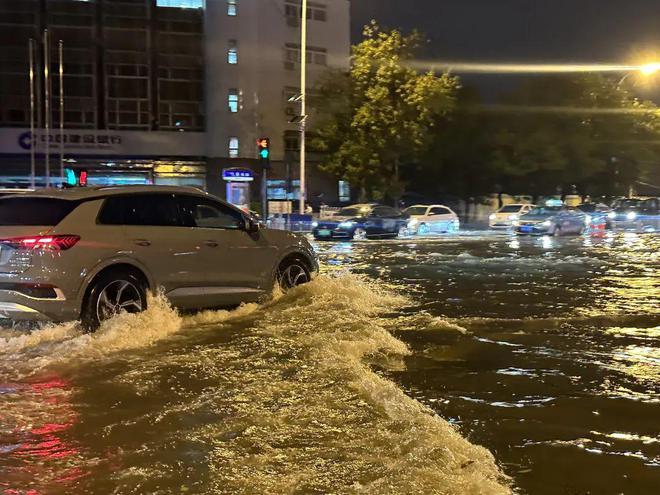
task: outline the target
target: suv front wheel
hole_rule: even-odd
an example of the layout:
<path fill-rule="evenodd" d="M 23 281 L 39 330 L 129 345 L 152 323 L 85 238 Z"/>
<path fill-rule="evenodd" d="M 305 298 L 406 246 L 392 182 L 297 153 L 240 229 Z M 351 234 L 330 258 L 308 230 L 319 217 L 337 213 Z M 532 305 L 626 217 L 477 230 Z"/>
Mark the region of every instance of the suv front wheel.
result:
<path fill-rule="evenodd" d="M 285 292 L 297 286 L 310 282 L 311 278 L 309 270 L 304 262 L 298 258 L 283 261 L 278 270 L 277 279 L 280 289 Z"/>
<path fill-rule="evenodd" d="M 117 270 L 107 272 L 96 278 L 90 287 L 87 296 L 83 305 L 81 318 L 83 327 L 88 332 L 95 332 L 104 321 L 108 320 L 122 312 L 137 313 L 147 310 L 147 287 L 143 280 L 129 271 Z"/>

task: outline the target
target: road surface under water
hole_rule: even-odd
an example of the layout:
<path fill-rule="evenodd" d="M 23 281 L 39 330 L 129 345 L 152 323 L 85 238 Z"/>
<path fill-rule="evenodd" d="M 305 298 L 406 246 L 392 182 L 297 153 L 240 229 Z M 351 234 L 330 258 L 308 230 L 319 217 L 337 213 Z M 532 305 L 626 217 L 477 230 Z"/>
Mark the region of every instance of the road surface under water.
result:
<path fill-rule="evenodd" d="M 71 324 L 53 326 L 32 334 L 0 329 L 0 494 L 124 493 L 412 493 L 655 493 L 660 483 L 660 300 L 660 237 L 621 234 L 600 239 L 524 239 L 470 232 L 439 239 L 319 244 L 324 275 L 313 283 L 263 305 L 181 317 L 157 297 L 143 315 L 121 315 L 90 337 Z"/>
<path fill-rule="evenodd" d="M 394 335 L 408 345 L 412 354 L 406 358 L 403 370 L 383 370 L 385 375 L 398 383 L 408 394 L 457 426 L 466 439 L 489 448 L 505 472 L 513 478 L 517 491 L 533 494 L 652 494 L 660 490 L 660 237 L 619 234 L 596 238 L 521 238 L 505 235 L 464 234 L 431 241 L 323 246 L 324 256 L 336 269 L 346 266 L 397 286 L 416 304 L 399 313 Z M 456 332 L 447 331 L 446 323 L 457 325 Z"/>

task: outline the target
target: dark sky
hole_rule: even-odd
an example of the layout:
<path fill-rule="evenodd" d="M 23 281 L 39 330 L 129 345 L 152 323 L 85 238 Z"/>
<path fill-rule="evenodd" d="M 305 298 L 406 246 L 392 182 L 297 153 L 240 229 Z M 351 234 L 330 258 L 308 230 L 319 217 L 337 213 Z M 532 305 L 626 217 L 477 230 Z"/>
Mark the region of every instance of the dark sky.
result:
<path fill-rule="evenodd" d="M 431 40 L 427 56 L 445 60 L 471 62 L 522 62 L 551 63 L 574 62 L 601 63 L 627 63 L 641 53 L 657 53 L 660 60 L 660 0 L 352 0 L 354 42 L 360 39 L 361 26 L 373 18 L 385 27 L 420 28 Z M 502 77 L 479 77 L 478 83 L 487 93 L 502 85 Z"/>

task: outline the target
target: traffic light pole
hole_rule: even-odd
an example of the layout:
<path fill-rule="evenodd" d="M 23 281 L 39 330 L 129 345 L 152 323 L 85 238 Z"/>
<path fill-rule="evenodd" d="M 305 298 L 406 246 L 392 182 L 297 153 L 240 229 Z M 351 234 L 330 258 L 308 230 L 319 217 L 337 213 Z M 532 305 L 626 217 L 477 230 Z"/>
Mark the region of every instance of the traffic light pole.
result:
<path fill-rule="evenodd" d="M 301 79 L 300 83 L 301 89 L 301 111 L 300 134 L 300 214 L 305 215 L 306 183 L 306 93 L 307 49 L 307 10 L 308 0 L 302 0 L 301 25 Z"/>

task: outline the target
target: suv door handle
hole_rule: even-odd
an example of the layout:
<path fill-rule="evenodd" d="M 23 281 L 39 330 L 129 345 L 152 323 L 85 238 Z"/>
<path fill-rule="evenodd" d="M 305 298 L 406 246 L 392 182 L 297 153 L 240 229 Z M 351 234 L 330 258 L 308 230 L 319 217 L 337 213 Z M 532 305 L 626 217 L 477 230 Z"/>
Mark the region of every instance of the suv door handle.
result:
<path fill-rule="evenodd" d="M 144 247 L 148 247 L 151 245 L 151 241 L 144 239 L 138 239 L 133 242 L 136 244 L 136 245 Z"/>
<path fill-rule="evenodd" d="M 204 243 L 207 247 L 216 248 L 219 246 L 219 243 L 215 241 L 209 240 L 205 241 L 204 242 Z"/>

